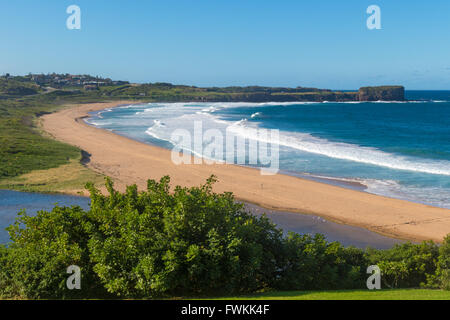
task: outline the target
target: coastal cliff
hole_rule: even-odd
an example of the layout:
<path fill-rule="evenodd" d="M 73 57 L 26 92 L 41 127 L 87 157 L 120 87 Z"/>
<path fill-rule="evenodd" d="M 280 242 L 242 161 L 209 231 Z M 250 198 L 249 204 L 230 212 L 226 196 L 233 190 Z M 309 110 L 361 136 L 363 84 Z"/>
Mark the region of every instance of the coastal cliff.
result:
<path fill-rule="evenodd" d="M 404 95 L 405 91 L 403 86 L 377 86 L 375 87 L 361 87 L 359 90 L 359 101 L 404 101 L 405 99 Z"/>
<path fill-rule="evenodd" d="M 248 86 L 242 87 L 238 86 L 224 87 L 201 87 L 171 84 L 162 82 L 138 84 L 131 84 L 126 81 L 117 81 L 84 75 L 52 74 L 44 75 L 12 76 L 8 75 L 0 76 L 0 98 L 8 98 L 20 95 L 30 95 L 45 93 L 47 97 L 61 97 L 85 95 L 92 99 L 105 98 L 127 100 L 131 99 L 160 102 L 303 102 L 322 102 L 326 101 L 335 102 L 370 101 L 404 101 L 404 86 L 387 86 L 363 87 L 356 91 L 339 91 L 299 86 L 294 88 L 283 87 Z"/>
<path fill-rule="evenodd" d="M 157 83 L 153 84 L 146 84 L 131 86 L 123 86 L 108 92 L 106 95 L 127 99 L 135 97 L 142 99 L 160 102 L 260 102 L 343 102 L 366 101 L 404 101 L 404 87 L 400 86 L 363 87 L 356 91 L 334 91 L 327 89 L 323 89 L 299 87 L 294 88 L 278 87 L 263 87 L 259 86 L 239 87 L 208 87 L 204 88 L 192 86 L 188 86 L 174 85 L 166 83 Z"/>

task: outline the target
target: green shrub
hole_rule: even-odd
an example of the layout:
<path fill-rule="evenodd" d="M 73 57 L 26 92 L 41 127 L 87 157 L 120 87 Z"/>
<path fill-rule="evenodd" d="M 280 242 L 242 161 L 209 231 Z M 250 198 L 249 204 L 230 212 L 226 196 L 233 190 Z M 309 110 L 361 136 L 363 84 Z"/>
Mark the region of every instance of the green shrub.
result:
<path fill-rule="evenodd" d="M 91 208 L 87 213 L 78 207 L 56 207 L 50 212 L 41 211 L 34 218 L 21 212 L 15 224 L 8 228 L 12 243 L 0 252 L 2 274 L 0 289 L 3 295 L 30 298 L 83 298 L 111 296 L 118 297 L 143 297 L 237 293 L 251 292 L 272 286 L 278 269 L 283 244 L 282 233 L 265 217 L 258 218 L 245 211 L 242 204 L 236 203 L 231 193 L 217 194 L 211 191 L 214 178 L 209 179 L 202 187 L 186 188 L 176 187 L 173 193 L 169 193 L 169 177 L 164 177 L 158 182 L 149 179 L 147 191 L 138 192 L 136 186 L 129 186 L 123 195 L 115 190 L 109 178 L 106 183 L 110 195 L 104 196 L 89 183 L 88 188 L 91 193 Z M 66 285 L 67 275 L 66 270 L 69 265 L 81 266 L 82 282 L 81 290 L 67 290 Z"/>
<path fill-rule="evenodd" d="M 384 287 L 417 287 L 426 282 L 430 285 L 449 289 L 450 235 L 440 247 L 432 242 L 400 244 L 389 250 L 346 248 L 336 242 L 329 242 L 321 235 L 310 236 L 290 233 L 286 236 L 264 216 L 257 217 L 247 212 L 241 204 L 237 203 L 231 193 L 216 194 L 211 190 L 216 178 L 211 177 L 203 186 L 188 188 L 176 187 L 170 192 L 169 177 L 164 177 L 158 182 L 149 179 L 146 191 L 139 192 L 136 185 L 129 186 L 123 194 L 115 190 L 110 179 L 105 180 L 108 195 L 104 195 L 91 184 L 87 185 L 91 199 L 91 210 L 85 211 L 79 207 L 56 207 L 50 212 L 42 211 L 33 217 L 21 212 L 13 225 L 8 228 L 11 240 L 9 246 L 0 246 L 0 297 L 19 298 L 143 298 L 186 296 L 212 296 L 247 293 L 270 289 L 291 290 L 311 290 L 365 288 L 366 270 L 369 265 L 376 264 L 381 268 Z M 81 290 L 70 290 L 66 288 L 67 268 L 70 264 L 81 267 Z"/>
<path fill-rule="evenodd" d="M 149 180 L 147 192 L 138 193 L 136 186 L 127 187 L 126 193 L 122 194 L 114 190 L 111 181 L 106 182 L 110 195 L 106 197 L 93 187 L 89 186 L 92 201 L 90 215 L 95 223 L 89 244 L 94 271 L 98 274 L 108 291 L 122 297 L 143 297 L 167 295 L 197 295 L 240 292 L 250 292 L 270 286 L 277 263 L 277 252 L 282 247 L 282 234 L 265 218 L 257 218 L 244 211 L 242 205 L 236 203 L 231 193 L 215 194 L 210 190 L 215 179 L 210 179 L 203 187 L 186 188 L 176 187 L 173 194 L 169 194 L 169 177 L 164 177 L 159 183 Z"/>
<path fill-rule="evenodd" d="M 90 297 L 94 293 L 98 295 L 105 291 L 93 271 L 89 262 L 89 253 L 87 249 L 87 238 L 86 227 L 89 223 L 86 213 L 79 207 L 56 207 L 50 212 L 40 211 L 33 217 L 29 216 L 24 212 L 20 213 L 15 223 L 8 228 L 12 242 L 8 249 L 8 254 L 4 268 L 8 273 L 9 282 L 5 284 L 10 288 L 8 294 L 28 298 L 75 298 Z M 68 290 L 66 286 L 67 275 L 66 270 L 69 265 L 80 265 L 83 284 L 81 290 Z"/>
<path fill-rule="evenodd" d="M 376 250 L 370 249 L 366 252 L 367 258 L 371 265 L 378 265 L 381 271 L 383 284 L 390 288 L 402 288 L 419 287 L 425 285 L 430 275 L 434 275 L 437 267 L 436 265 L 439 253 L 439 246 L 431 241 L 425 241 L 420 244 L 405 243 L 395 245 L 392 249 L 386 250 Z"/>
<path fill-rule="evenodd" d="M 357 249 L 353 247 L 345 248 L 337 242 L 327 242 L 323 235 L 317 234 L 314 236 L 289 233 L 285 243 L 285 257 L 283 274 L 279 284 L 279 288 L 285 290 L 304 290 L 327 289 L 360 288 L 365 284 L 363 279 L 366 265 L 363 250 Z"/>
<path fill-rule="evenodd" d="M 435 275 L 430 275 L 428 279 L 428 285 L 432 287 L 441 288 L 441 289 L 450 290 L 450 235 L 447 235 L 439 249 L 439 256 L 437 260 L 437 269 Z"/>

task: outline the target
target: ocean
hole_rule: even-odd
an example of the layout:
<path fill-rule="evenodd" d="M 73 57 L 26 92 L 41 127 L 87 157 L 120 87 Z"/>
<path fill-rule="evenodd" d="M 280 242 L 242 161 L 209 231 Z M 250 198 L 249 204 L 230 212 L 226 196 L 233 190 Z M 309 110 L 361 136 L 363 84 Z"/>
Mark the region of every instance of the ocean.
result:
<path fill-rule="evenodd" d="M 224 137 L 229 133 L 246 139 L 245 147 L 238 149 L 237 156 L 243 152 L 247 165 L 259 166 L 249 160 L 250 149 L 259 143 L 265 142 L 257 130 L 266 129 L 279 129 L 279 168 L 281 172 L 352 188 L 360 189 L 370 193 L 422 203 L 450 209 L 450 91 L 406 91 L 407 102 L 361 102 L 339 103 L 332 102 L 312 103 L 154 103 L 126 106 L 101 111 L 93 114 L 88 123 L 143 142 L 171 149 L 175 147 L 200 155 L 190 143 L 174 138 L 173 133 L 181 129 L 193 133 L 195 123 L 200 123 L 203 131 L 214 130 L 222 132 Z M 226 150 L 222 153 L 214 153 L 213 158 L 226 160 Z M 203 140 L 205 150 L 212 140 Z"/>

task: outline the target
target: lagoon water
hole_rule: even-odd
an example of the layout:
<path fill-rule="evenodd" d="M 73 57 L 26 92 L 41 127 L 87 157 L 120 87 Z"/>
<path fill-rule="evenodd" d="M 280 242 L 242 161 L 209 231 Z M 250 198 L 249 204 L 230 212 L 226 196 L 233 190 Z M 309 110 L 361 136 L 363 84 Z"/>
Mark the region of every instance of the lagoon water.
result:
<path fill-rule="evenodd" d="M 140 141 L 168 148 L 177 147 L 197 154 L 193 142 L 180 141 L 172 135 L 178 128 L 194 133 L 194 123 L 201 121 L 203 133 L 210 129 L 220 130 L 225 138 L 226 129 L 237 137 L 246 139 L 247 145 L 238 152 L 248 155 L 255 141 L 261 144 L 264 140 L 257 129 L 278 129 L 280 134 L 279 145 L 279 168 L 284 172 L 349 186 L 356 185 L 371 193 L 423 203 L 450 209 L 450 91 L 408 91 L 407 96 L 408 102 L 298 103 L 154 103 L 121 107 L 98 112 L 86 121 L 94 125 Z M 208 155 L 221 160 L 226 159 L 226 153 Z M 204 151 L 210 145 L 212 141 L 203 141 Z"/>
<path fill-rule="evenodd" d="M 286 232 L 289 231 L 312 234 L 319 233 L 324 234 L 329 241 L 338 241 L 347 246 L 351 245 L 362 248 L 369 246 L 381 249 L 392 247 L 396 243 L 401 242 L 360 228 L 342 225 L 327 221 L 321 218 L 313 216 L 294 213 L 282 212 L 278 212 L 271 210 L 267 210 L 251 204 L 247 204 L 247 209 L 252 213 L 259 216 L 264 213 L 280 228 Z M 90 202 L 89 198 L 83 197 L 20 192 L 5 190 L 0 190 L 0 243 L 5 243 L 9 242 L 9 237 L 5 228 L 14 222 L 18 212 L 25 208 L 28 215 L 33 215 L 42 210 L 51 211 L 56 203 L 60 206 L 68 206 L 77 205 L 88 211 Z"/>
<path fill-rule="evenodd" d="M 7 243 L 9 240 L 9 236 L 5 228 L 14 223 L 17 213 L 24 209 L 26 210 L 27 214 L 32 215 L 36 214 L 38 211 L 42 210 L 51 211 L 56 203 L 60 206 L 69 206 L 76 205 L 85 209 L 89 208 L 90 199 L 85 197 L 72 196 L 66 195 L 30 193 L 5 190 L 0 190 L 0 243 Z"/>

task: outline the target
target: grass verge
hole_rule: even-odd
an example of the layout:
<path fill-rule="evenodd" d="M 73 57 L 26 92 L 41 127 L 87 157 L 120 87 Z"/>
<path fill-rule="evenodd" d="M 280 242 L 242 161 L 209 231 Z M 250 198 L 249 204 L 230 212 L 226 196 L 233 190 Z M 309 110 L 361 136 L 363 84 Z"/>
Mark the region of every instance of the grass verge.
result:
<path fill-rule="evenodd" d="M 450 291 L 425 289 L 386 289 L 384 290 L 348 290 L 326 291 L 283 291 L 269 292 L 251 295 L 216 298 L 219 300 L 450 300 Z"/>
<path fill-rule="evenodd" d="M 86 195 L 84 187 L 87 181 L 92 182 L 97 186 L 100 186 L 104 184 L 104 176 L 87 168 L 80 163 L 80 159 L 71 159 L 68 164 L 62 165 L 58 167 L 44 170 L 35 170 L 25 174 L 16 177 L 0 180 L 0 189 L 11 189 L 19 191 L 32 192 L 55 193 L 81 194 Z"/>

